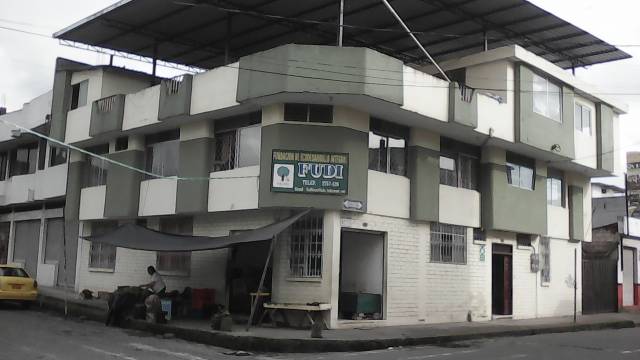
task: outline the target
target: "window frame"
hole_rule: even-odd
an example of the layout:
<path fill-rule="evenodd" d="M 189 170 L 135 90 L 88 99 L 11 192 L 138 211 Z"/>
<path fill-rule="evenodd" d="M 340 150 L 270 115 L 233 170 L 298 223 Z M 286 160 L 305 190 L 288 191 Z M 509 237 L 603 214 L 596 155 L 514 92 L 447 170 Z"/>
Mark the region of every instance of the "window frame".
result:
<path fill-rule="evenodd" d="M 534 72 L 532 80 L 533 89 L 532 90 L 532 112 L 561 124 L 563 123 L 563 99 L 564 97 L 562 85 L 548 76 L 539 74 Z M 558 117 L 557 119 L 553 117 L 550 111 L 550 85 L 558 88 Z M 541 112 L 536 108 L 537 94 L 544 91 L 545 101 L 545 111 Z M 544 90 L 536 90 L 536 83 L 543 83 L 539 80 L 544 80 Z"/>
<path fill-rule="evenodd" d="M 332 124 L 334 119 L 334 109 L 333 105 L 318 104 L 302 103 L 284 103 L 283 120 L 289 123 L 326 124 Z M 305 107 L 305 119 L 295 119 L 287 114 L 291 114 L 291 107 Z M 316 119 L 312 119 L 314 114 L 314 110 L 322 110 L 326 111 L 330 114 L 330 118 L 326 121 Z M 303 109 L 297 109 L 299 111 Z M 288 107 L 290 110 L 287 111 Z"/>
<path fill-rule="evenodd" d="M 553 171 L 553 169 L 549 169 L 548 171 L 546 183 L 547 189 L 547 205 L 565 208 L 566 206 L 565 194 L 566 194 L 564 177 L 562 173 L 558 171 Z M 554 202 L 553 195 L 553 182 L 560 182 L 560 203 Z"/>
<path fill-rule="evenodd" d="M 531 191 L 535 191 L 536 179 L 536 171 L 535 160 L 524 157 L 513 153 L 507 152 L 505 167 L 508 185 L 512 186 L 519 189 Z M 522 184 L 522 177 L 521 175 L 523 167 L 525 169 L 531 170 L 531 187 Z M 518 176 L 518 184 L 515 184 L 510 168 L 513 168 L 513 170 L 517 170 Z"/>
<path fill-rule="evenodd" d="M 144 155 L 145 161 L 145 171 L 163 177 L 167 177 L 178 176 L 180 159 L 179 160 L 180 138 L 180 129 L 174 129 L 170 130 L 164 131 L 158 133 L 150 134 L 145 137 L 145 151 Z M 172 169 L 168 166 L 166 173 L 163 165 L 160 172 L 154 170 L 154 151 L 159 144 L 171 145 L 176 147 L 175 167 Z M 157 177 L 151 175 L 145 174 L 145 180 L 153 179 L 157 179 Z"/>
<path fill-rule="evenodd" d="M 462 226 L 435 222 L 431 222 L 429 230 L 430 232 L 429 240 L 430 242 L 429 246 L 430 250 L 429 262 L 433 263 L 457 265 L 466 265 L 468 261 L 468 247 L 467 243 L 468 232 L 466 227 Z"/>
<path fill-rule="evenodd" d="M 71 86 L 71 97 L 69 103 L 69 111 L 71 111 L 87 105 L 88 99 L 88 86 L 89 80 L 84 80 L 72 85 Z"/>
<path fill-rule="evenodd" d="M 0 153 L 0 181 L 4 181 L 8 179 L 9 171 L 9 152 L 5 151 L 1 152 Z"/>
<path fill-rule="evenodd" d="M 255 124 L 231 129 L 226 129 L 215 134 L 215 147 L 214 158 L 211 170 L 214 172 L 231 170 L 244 167 L 256 166 L 260 166 L 261 140 L 262 128 L 261 124 Z M 244 164 L 240 164 L 244 152 L 242 146 L 242 136 L 243 132 L 254 128 L 259 128 L 257 162 L 246 165 Z M 222 153 L 220 148 L 224 143 L 224 137 L 228 137 L 232 139 L 233 147 L 233 151 L 228 152 L 229 155 L 234 155 L 232 159 L 223 160 L 220 157 Z"/>
<path fill-rule="evenodd" d="M 372 167 L 371 158 L 371 151 L 375 150 L 379 152 L 381 148 L 373 148 L 369 145 L 368 146 L 368 169 L 370 170 L 401 176 L 408 176 L 408 135 L 409 131 L 406 127 L 388 122 L 384 120 L 372 118 L 368 138 L 368 145 L 370 144 L 372 136 L 376 136 L 385 140 L 385 169 L 381 170 L 379 166 L 375 167 Z M 398 141 L 403 141 L 404 145 L 402 149 L 404 153 L 403 160 L 401 167 L 403 171 L 399 172 L 391 171 L 396 168 L 392 164 L 392 153 L 391 149 L 398 148 L 390 146 L 390 139 Z"/>
<path fill-rule="evenodd" d="M 575 130 L 587 135 L 591 136 L 593 135 L 592 124 L 592 117 L 593 112 L 591 107 L 579 101 L 574 101 L 574 126 Z M 585 129 L 585 118 L 584 120 L 585 111 L 587 111 L 589 115 L 588 116 L 588 125 Z M 578 123 L 577 114 L 578 116 L 578 109 L 580 116 L 580 128 L 577 127 Z M 589 131 L 585 131 L 586 128 Z"/>
<path fill-rule="evenodd" d="M 117 259 L 117 247 L 113 245 L 93 242 L 91 242 L 89 250 L 88 263 L 88 269 L 91 271 L 103 271 L 114 272 L 115 270 Z M 118 226 L 117 222 L 107 221 L 100 222 L 91 222 L 91 235 L 94 236 L 103 234 L 111 230 L 115 230 Z M 95 256 L 97 256 L 97 263 L 93 261 Z M 107 261 L 103 261 L 105 257 Z"/>
<path fill-rule="evenodd" d="M 61 165 L 66 164 L 68 160 L 68 149 L 65 147 L 58 147 L 50 145 L 49 158 L 48 166 L 53 167 Z M 61 159 L 56 156 L 59 152 L 60 154 L 64 153 L 64 161 L 62 162 L 58 161 Z"/>
<path fill-rule="evenodd" d="M 86 174 L 84 187 L 93 187 L 106 185 L 108 173 L 108 163 L 104 160 L 87 154 L 88 160 L 88 165 Z M 102 144 L 87 148 L 84 150 L 97 155 L 105 155 L 109 153 L 109 144 Z"/>
<path fill-rule="evenodd" d="M 291 227 L 289 233 L 288 245 L 289 273 L 289 279 L 312 279 L 321 280 L 323 276 L 324 246 L 324 221 L 322 213 L 311 213 L 296 221 Z"/>
<path fill-rule="evenodd" d="M 156 269 L 161 275 L 170 276 L 189 276 L 191 272 L 192 256 L 192 251 L 156 251 Z M 193 235 L 193 227 L 194 221 L 193 217 L 170 217 L 166 218 L 161 218 L 159 224 L 159 231 L 166 233 L 178 235 Z M 174 265 L 178 264 L 184 267 L 181 268 L 165 268 L 166 263 L 162 262 L 164 258 L 169 264 Z"/>
<path fill-rule="evenodd" d="M 39 152 L 38 147 L 39 143 L 37 141 L 36 143 L 28 144 L 12 149 L 9 153 L 9 177 L 33 174 L 37 171 L 39 159 Z M 18 154 L 21 151 L 26 151 L 26 170 L 20 170 L 15 167 L 17 162 Z"/>

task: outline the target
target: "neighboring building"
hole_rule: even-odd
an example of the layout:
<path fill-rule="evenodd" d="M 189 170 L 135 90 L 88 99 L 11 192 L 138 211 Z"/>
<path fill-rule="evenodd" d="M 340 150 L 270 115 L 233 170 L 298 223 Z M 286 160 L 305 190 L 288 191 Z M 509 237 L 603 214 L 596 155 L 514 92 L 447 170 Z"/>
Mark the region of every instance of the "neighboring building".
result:
<path fill-rule="evenodd" d="M 625 192 L 624 188 L 615 185 L 607 184 L 599 182 L 591 182 L 592 194 L 592 198 L 598 198 L 621 197 L 625 197 Z"/>
<path fill-rule="evenodd" d="M 442 40 L 440 65 L 454 81 L 448 83 L 428 67 L 416 66 L 423 54 L 402 49 L 409 43 L 384 45 L 375 36 L 345 38 L 353 47 L 323 46 L 334 41 L 305 29 L 285 27 L 280 35 L 259 31 L 254 17 L 234 16 L 233 29 L 243 41 L 228 34 L 225 51 L 220 52 L 208 37 L 216 31 L 185 30 L 207 14 L 214 27 L 225 21 L 214 7 L 196 6 L 171 14 L 176 4 L 138 0 L 120 3 L 57 34 L 57 38 L 148 56 L 153 52 L 158 59 L 210 69 L 201 73 L 160 80 L 108 66 L 95 67 L 59 60 L 53 86 L 51 137 L 126 165 L 118 166 L 73 150 L 69 156 L 66 219 L 67 236 L 103 234 L 126 222 L 169 233 L 217 236 L 258 228 L 310 207 L 314 211 L 279 236 L 268 280 L 273 303 L 329 303 L 328 323 L 331 328 L 361 326 L 367 323 L 383 325 L 487 320 L 500 317 L 528 318 L 571 314 L 574 309 L 574 282 L 581 284 L 581 270 L 574 271 L 574 253 L 581 264 L 581 242 L 591 242 L 591 178 L 613 174 L 619 115 L 626 107 L 590 88 L 562 69 L 628 57 L 613 47 L 599 55 L 552 49 L 553 33 L 541 31 L 537 43 L 543 50 L 540 57 L 518 45 L 496 46 L 481 52 Z M 79 240 L 78 244 L 75 289 L 110 290 L 147 281 L 145 267 L 156 264 L 170 290 L 191 287 L 215 288 L 217 302 L 230 304 L 231 312 L 246 312 L 250 293 L 256 289 L 269 244 L 257 243 L 225 250 L 167 253 L 131 250 Z M 583 38 L 595 38 L 526 2 L 517 1 L 535 16 L 580 32 Z M 359 9 L 372 27 L 391 20 L 384 8 Z M 522 15 L 524 10 L 488 9 L 508 18 Z M 514 44 L 531 45 L 531 36 L 512 36 Z M 467 26 L 468 20 L 458 19 L 459 31 L 483 32 Z M 379 321 L 351 320 L 362 312 Z M 162 30 L 161 44 L 145 35 Z M 115 22 L 126 25 L 127 32 L 109 26 Z M 288 7 L 280 4 L 269 11 L 281 12 Z M 145 19 L 132 19 L 128 13 L 140 14 Z M 271 40 L 253 42 L 269 34 Z M 353 304 L 367 304 L 367 312 Z M 579 288 L 577 306 L 582 311 Z"/>
<path fill-rule="evenodd" d="M 65 203 L 68 149 L 56 147 L 39 137 L 6 124 L 12 123 L 45 135 L 49 134 L 52 92 L 48 92 L 27 103 L 20 110 L 0 115 L 0 164 L 0 263 L 8 262 L 21 264 L 42 286 L 73 286 L 76 262 L 74 245 L 77 240 L 67 246 L 65 254 L 63 243 L 63 210 Z"/>

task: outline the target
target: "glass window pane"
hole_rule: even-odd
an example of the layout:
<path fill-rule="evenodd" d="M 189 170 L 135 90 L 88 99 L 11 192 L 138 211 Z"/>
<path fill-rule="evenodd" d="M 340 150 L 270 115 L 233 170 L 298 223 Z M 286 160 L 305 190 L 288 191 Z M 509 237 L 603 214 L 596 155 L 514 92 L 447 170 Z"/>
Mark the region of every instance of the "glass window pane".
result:
<path fill-rule="evenodd" d="M 459 168 L 460 166 L 460 186 L 463 188 L 475 190 L 478 186 L 478 160 L 475 158 L 463 155 L 461 154 Z"/>
<path fill-rule="evenodd" d="M 587 107 L 582 107 L 582 130 L 587 133 L 591 134 L 591 112 L 589 108 Z"/>
<path fill-rule="evenodd" d="M 307 104 L 287 103 L 284 109 L 284 121 L 288 121 L 307 122 L 308 106 Z"/>
<path fill-rule="evenodd" d="M 370 131 L 369 136 L 369 169 L 377 171 L 386 172 L 387 170 L 387 138 L 376 134 Z"/>
<path fill-rule="evenodd" d="M 239 130 L 239 158 L 237 162 L 238 167 L 252 166 L 259 165 L 260 159 L 261 135 L 261 126 L 253 126 L 251 127 L 243 128 Z"/>
<path fill-rule="evenodd" d="M 215 147 L 216 147 L 214 156 L 213 171 L 222 171 L 234 169 L 236 162 L 236 146 L 237 134 L 236 130 L 216 134 L 215 139 Z"/>
<path fill-rule="evenodd" d="M 309 122 L 322 123 L 332 123 L 333 115 L 333 107 L 330 105 L 309 105 Z"/>
<path fill-rule="evenodd" d="M 507 163 L 506 165 L 507 175 L 508 184 L 514 185 L 515 186 L 519 186 L 520 182 L 520 179 L 519 166 L 511 163 Z"/>
<path fill-rule="evenodd" d="M 456 164 L 456 160 L 452 158 L 444 156 L 440 156 L 440 184 L 457 187 L 458 186 Z"/>
<path fill-rule="evenodd" d="M 390 155 L 390 173 L 403 176 L 406 175 L 406 145 L 404 139 L 400 139 L 388 138 L 388 143 Z"/>
<path fill-rule="evenodd" d="M 533 111 L 541 115 L 546 116 L 548 111 L 547 96 L 547 80 L 541 77 L 534 74 L 533 77 Z"/>
<path fill-rule="evenodd" d="M 527 189 L 533 190 L 534 173 L 532 169 L 521 165 L 519 170 L 520 172 L 520 187 Z"/>
<path fill-rule="evenodd" d="M 560 87 L 548 81 L 548 117 L 558 122 L 562 122 L 561 109 L 561 99 L 562 95 Z"/>
<path fill-rule="evenodd" d="M 150 171 L 154 174 L 162 176 L 176 176 L 178 173 L 179 151 L 179 140 L 171 140 L 173 141 L 159 142 L 148 146 L 148 150 L 151 156 L 151 161 L 150 163 L 151 167 Z"/>
<path fill-rule="evenodd" d="M 576 130 L 582 130 L 582 123 L 581 119 L 582 115 L 582 108 L 579 104 L 575 104 L 574 109 L 574 126 Z"/>

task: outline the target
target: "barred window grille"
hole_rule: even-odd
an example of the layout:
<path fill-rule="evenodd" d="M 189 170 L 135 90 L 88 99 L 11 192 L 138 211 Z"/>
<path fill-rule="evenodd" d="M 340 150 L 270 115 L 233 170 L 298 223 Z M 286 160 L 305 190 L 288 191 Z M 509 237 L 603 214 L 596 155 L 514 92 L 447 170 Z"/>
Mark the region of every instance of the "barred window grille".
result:
<path fill-rule="evenodd" d="M 293 224 L 291 228 L 290 249 L 290 275 L 293 277 L 306 278 L 322 278 L 323 222 L 322 214 L 316 215 L 309 215 L 304 217 Z"/>
<path fill-rule="evenodd" d="M 216 148 L 214 162 L 214 171 L 224 171 L 236 168 L 236 161 L 237 153 L 236 149 L 237 137 L 237 130 L 233 130 L 220 133 L 216 135 L 215 144 Z"/>
<path fill-rule="evenodd" d="M 182 274 L 189 274 L 191 266 L 191 252 L 157 252 L 156 259 L 157 270 L 161 273 Z M 185 218 L 180 218 L 164 218 L 160 220 L 160 231 L 162 232 L 180 235 L 193 235 L 193 220 L 191 217 Z"/>
<path fill-rule="evenodd" d="M 89 268 L 115 270 L 116 254 L 116 248 L 114 245 L 91 242 L 89 257 Z M 117 223 L 113 222 L 105 222 L 103 223 L 97 222 L 92 224 L 91 225 L 91 232 L 92 236 L 104 234 L 114 230 L 117 228 Z"/>
<path fill-rule="evenodd" d="M 166 82 L 166 87 L 168 95 L 173 95 L 178 93 L 180 89 L 180 87 L 184 79 L 184 75 L 178 75 L 180 76 L 172 77 L 174 78 L 164 80 L 165 84 Z"/>
<path fill-rule="evenodd" d="M 260 160 L 261 136 L 261 128 L 259 125 L 244 127 L 216 134 L 216 148 L 213 167 L 213 171 L 223 171 L 243 167 L 259 165 Z"/>
<path fill-rule="evenodd" d="M 540 250 L 539 248 L 540 257 L 541 281 L 544 283 L 550 283 L 550 238 L 546 237 L 541 237 L 540 240 Z"/>
<path fill-rule="evenodd" d="M 97 107 L 100 112 L 109 112 L 114 108 L 117 95 L 114 95 L 109 97 L 100 99 L 97 102 Z"/>
<path fill-rule="evenodd" d="M 430 261 L 440 263 L 465 264 L 467 259 L 466 254 L 466 227 L 460 226 L 437 223 L 431 223 L 430 231 L 431 235 L 430 247 L 431 251 Z"/>

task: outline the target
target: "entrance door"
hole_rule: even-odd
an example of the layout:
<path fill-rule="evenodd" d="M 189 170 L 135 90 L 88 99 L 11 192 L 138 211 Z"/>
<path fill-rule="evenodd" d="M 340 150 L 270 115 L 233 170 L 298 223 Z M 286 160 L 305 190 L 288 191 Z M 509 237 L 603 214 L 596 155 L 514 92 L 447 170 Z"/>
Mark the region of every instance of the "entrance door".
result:
<path fill-rule="evenodd" d="M 635 272 L 635 249 L 625 248 L 623 250 L 623 264 L 624 268 L 623 273 L 623 306 L 634 306 L 634 294 Z"/>
<path fill-rule="evenodd" d="M 15 223 L 16 228 L 15 232 L 14 261 L 23 263 L 27 272 L 31 277 L 36 278 L 38 261 L 38 254 L 41 220 L 29 220 L 27 221 L 20 221 Z"/>
<path fill-rule="evenodd" d="M 230 249 L 231 255 L 228 263 L 227 278 L 229 302 L 229 311 L 235 315 L 245 314 L 246 315 L 250 314 L 251 306 L 251 293 L 257 292 L 260 281 L 271 244 L 270 241 L 264 241 L 252 243 L 236 245 Z M 271 287 L 272 271 L 271 265 L 269 265 L 265 279 L 263 292 L 270 292 Z"/>
<path fill-rule="evenodd" d="M 492 249 L 492 311 L 494 315 L 512 315 L 512 247 L 500 244 L 493 244 Z"/>
<path fill-rule="evenodd" d="M 341 234 L 340 278 L 339 289 L 339 319 L 368 320 L 383 320 L 384 263 L 384 234 L 380 233 L 360 232 L 343 230 Z"/>

